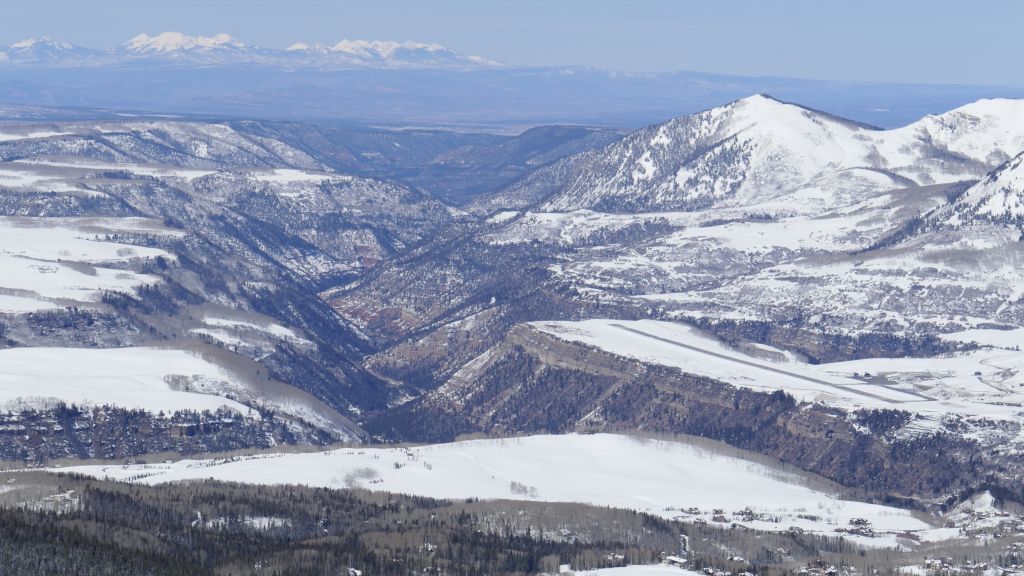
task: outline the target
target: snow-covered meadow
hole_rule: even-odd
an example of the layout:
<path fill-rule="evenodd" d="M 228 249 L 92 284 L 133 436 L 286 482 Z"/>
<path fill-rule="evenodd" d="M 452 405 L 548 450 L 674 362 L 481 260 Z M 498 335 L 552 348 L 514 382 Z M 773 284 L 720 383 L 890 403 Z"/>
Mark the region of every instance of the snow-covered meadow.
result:
<path fill-rule="evenodd" d="M 130 262 L 161 257 L 174 261 L 173 255 L 161 249 L 137 246 L 106 240 L 106 235 L 115 233 L 172 234 L 152 221 L 136 218 L 22 218 L 0 217 L 0 312 L 22 313 L 49 309 L 70 304 L 96 302 L 104 291 L 132 291 L 139 286 L 159 282 L 157 277 L 123 268 Z"/>
<path fill-rule="evenodd" d="M 220 480 L 264 484 L 300 484 L 336 488 L 353 487 L 442 498 L 525 499 L 540 501 L 576 502 L 638 510 L 668 518 L 715 523 L 715 516 L 726 516 L 725 527 L 735 522 L 757 529 L 779 531 L 795 526 L 818 533 L 833 534 L 856 518 L 867 519 L 880 537 L 853 537 L 866 545 L 894 546 L 897 533 L 928 531 L 932 526 L 906 510 L 843 499 L 827 482 L 776 466 L 749 460 L 737 453 L 684 442 L 643 439 L 611 434 L 587 435 L 543 435 L 518 438 L 478 440 L 404 448 L 350 448 L 299 454 L 270 454 L 226 459 L 192 460 L 146 465 L 91 465 L 63 469 L 101 478 L 151 484 L 211 478 Z"/>
<path fill-rule="evenodd" d="M 217 365 L 185 350 L 134 347 L 109 349 L 65 348 L 17 348 L 0 350 L 0 408 L 15 409 L 26 406 L 37 407 L 57 402 L 87 406 L 109 405 L 155 412 L 184 410 L 213 411 L 223 406 L 245 414 L 250 412 L 249 408 L 233 400 L 218 396 L 214 392 L 244 387 L 244 383 L 236 376 Z"/>

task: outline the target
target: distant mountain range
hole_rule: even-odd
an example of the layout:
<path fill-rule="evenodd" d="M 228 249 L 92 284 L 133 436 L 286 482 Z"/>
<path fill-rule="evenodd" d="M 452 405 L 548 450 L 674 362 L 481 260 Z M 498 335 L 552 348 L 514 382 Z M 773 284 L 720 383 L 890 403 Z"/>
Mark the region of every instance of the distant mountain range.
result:
<path fill-rule="evenodd" d="M 42 107 L 83 109 L 81 118 L 96 116 L 96 110 L 228 118 L 254 118 L 398 126 L 457 127 L 461 130 L 516 132 L 531 126 L 560 124 L 634 128 L 697 112 L 756 93 L 766 93 L 874 126 L 892 128 L 911 123 L 926 115 L 949 110 L 983 98 L 1022 98 L 1024 88 L 867 82 L 847 82 L 771 77 L 749 77 L 695 72 L 635 73 L 578 66 L 530 67 L 462 54 L 435 43 L 343 40 L 332 45 L 298 42 L 282 50 L 254 46 L 228 35 L 190 36 L 173 31 L 154 35 L 140 34 L 113 49 L 96 50 L 49 38 L 23 40 L 0 50 L 0 103 Z"/>
<path fill-rule="evenodd" d="M 236 65 L 245 64 L 297 69 L 410 68 L 464 69 L 502 66 L 499 62 L 475 56 L 467 56 L 437 44 L 406 42 L 344 40 L 332 45 L 296 43 L 283 50 L 249 45 L 227 34 L 208 36 L 190 36 L 176 32 L 164 32 L 154 36 L 139 34 L 120 46 L 110 50 L 96 50 L 45 37 L 18 41 L 0 52 L 0 64 L 9 68 L 22 66 L 41 67 L 92 67 L 132 65 L 136 63 L 174 65 Z"/>

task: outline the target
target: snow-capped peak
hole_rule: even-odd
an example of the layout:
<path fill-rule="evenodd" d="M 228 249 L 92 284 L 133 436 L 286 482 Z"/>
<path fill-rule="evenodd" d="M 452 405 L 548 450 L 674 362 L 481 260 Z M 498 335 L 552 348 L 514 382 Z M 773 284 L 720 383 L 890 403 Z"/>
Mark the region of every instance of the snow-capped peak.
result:
<path fill-rule="evenodd" d="M 979 178 L 1024 149 L 1024 100 L 984 100 L 892 130 L 882 130 L 758 94 L 690 116 L 683 117 L 637 132 L 597 155 L 595 163 L 543 206 L 549 210 L 593 209 L 606 210 L 693 210 L 719 204 L 760 207 L 763 211 L 772 202 L 781 211 L 828 209 L 863 197 L 867 194 L 915 185 L 946 183 Z M 786 199 L 800 197 L 800 203 Z"/>
<path fill-rule="evenodd" d="M 199 36 L 189 36 L 176 32 L 165 32 L 152 37 L 144 33 L 135 36 L 121 47 L 126 50 L 142 53 L 167 53 L 179 51 L 225 49 L 233 49 L 238 50 L 247 47 L 243 43 L 229 35 L 222 33 L 211 37 Z"/>
<path fill-rule="evenodd" d="M 404 42 L 356 40 L 345 39 L 334 45 L 331 49 L 337 52 L 343 52 L 364 57 L 378 57 L 389 58 L 400 50 L 418 51 L 430 53 L 448 51 L 445 47 L 438 44 L 430 44 L 410 41 Z"/>
<path fill-rule="evenodd" d="M 581 207 L 609 210 L 665 210 L 698 209 L 726 200 L 742 203 L 761 203 L 811 183 L 823 175 L 847 168 L 867 167 L 867 152 L 859 140 L 874 129 L 760 94 L 755 95 L 641 131 L 610 147 L 601 168 L 573 184 L 564 194 L 553 197 L 545 207 L 558 210 Z M 881 180 L 880 186 L 891 185 L 891 179 L 883 175 L 870 180 Z M 830 204 L 841 200 L 837 198 L 821 200 Z"/>
<path fill-rule="evenodd" d="M 799 106 L 783 102 L 764 94 L 757 94 L 738 100 L 723 107 L 713 109 L 706 112 L 713 117 L 725 113 L 734 129 L 740 129 L 742 125 L 747 122 L 760 124 L 777 122 L 795 127 L 806 115 L 806 110 Z"/>
<path fill-rule="evenodd" d="M 329 55 L 333 52 L 333 46 L 319 43 L 310 44 L 303 42 L 298 42 L 289 46 L 285 49 L 285 53 L 292 55 L 298 55 L 310 57 Z"/>
<path fill-rule="evenodd" d="M 759 106 L 767 106 L 792 105 L 777 99 L 765 93 L 758 93 L 742 98 L 736 101 L 736 103 L 742 103 L 746 105 Z"/>
<path fill-rule="evenodd" d="M 464 67 L 497 66 L 502 64 L 496 61 L 474 56 L 467 56 L 435 43 L 382 41 L 344 39 L 332 45 L 306 43 L 302 42 L 294 43 L 286 49 L 287 53 L 309 57 L 322 57 L 327 62 L 361 65 L 396 67 L 416 67 L 447 66 Z"/>
<path fill-rule="evenodd" d="M 432 53 L 444 53 L 461 56 L 439 44 L 431 44 L 409 41 L 405 42 L 356 40 L 345 39 L 333 45 L 311 44 L 300 42 L 291 45 L 285 50 L 291 52 L 316 52 L 323 53 L 328 52 L 341 53 L 364 59 L 389 59 L 401 51 Z"/>
<path fill-rule="evenodd" d="M 32 38 L 23 40 L 10 45 L 10 49 L 14 51 L 25 51 L 44 47 L 48 49 L 59 50 L 71 50 L 75 48 L 71 43 L 64 41 L 60 41 L 54 40 L 45 36 L 40 38 Z"/>
<path fill-rule="evenodd" d="M 61 64 L 67 61 L 76 59 L 83 61 L 94 56 L 97 52 L 76 46 L 69 42 L 52 39 L 46 36 L 38 38 L 32 38 L 19 41 L 11 45 L 4 51 L 0 51 L 0 62 L 11 62 L 17 64 L 29 64 L 35 66 L 42 64 Z"/>
<path fill-rule="evenodd" d="M 928 116 L 901 130 L 926 132 L 932 141 L 947 148 L 951 152 L 964 156 L 983 159 L 989 164 L 999 165 L 1024 150 L 1024 99 L 982 99 L 941 114 Z"/>
<path fill-rule="evenodd" d="M 1024 100 L 1008 98 L 986 98 L 969 103 L 954 109 L 941 116 L 958 113 L 972 115 L 976 117 L 997 116 L 1004 118 L 1024 116 Z"/>
<path fill-rule="evenodd" d="M 733 102 L 723 107 L 713 109 L 709 112 L 732 109 L 734 117 L 737 109 L 741 109 L 744 115 L 754 119 L 759 123 L 770 122 L 774 120 L 805 122 L 810 121 L 817 124 L 823 121 L 843 125 L 849 128 L 874 130 L 874 127 L 865 125 L 843 118 L 837 117 L 827 113 L 800 105 L 780 100 L 762 92 Z"/>

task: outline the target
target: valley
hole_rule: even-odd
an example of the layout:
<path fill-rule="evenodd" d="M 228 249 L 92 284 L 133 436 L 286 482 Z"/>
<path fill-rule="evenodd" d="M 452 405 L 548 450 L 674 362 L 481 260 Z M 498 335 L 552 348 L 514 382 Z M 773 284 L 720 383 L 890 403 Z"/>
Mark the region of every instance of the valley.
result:
<path fill-rule="evenodd" d="M 635 131 L 559 126 L 535 128 L 517 135 L 314 125 L 299 122 L 153 117 L 23 120 L 0 123 L 0 453 L 17 483 L 83 482 L 82 474 L 116 491 L 156 486 L 247 485 L 255 493 L 293 484 L 337 494 L 405 494 L 491 508 L 505 501 L 636 511 L 665 533 L 630 553 L 647 564 L 670 554 L 671 530 L 698 534 L 731 554 L 708 553 L 690 567 L 738 573 L 755 565 L 727 559 L 758 553 L 763 572 L 791 570 L 830 554 L 864 570 L 919 565 L 923 556 L 945 547 L 973 560 L 1000 554 L 1020 560 L 1024 434 L 1024 294 L 1019 281 L 1024 103 L 990 99 L 884 130 L 765 96 L 757 95 Z M 580 569 L 623 569 L 622 534 L 615 546 L 594 545 Z M 749 539 L 807 540 L 800 554 L 767 554 Z"/>

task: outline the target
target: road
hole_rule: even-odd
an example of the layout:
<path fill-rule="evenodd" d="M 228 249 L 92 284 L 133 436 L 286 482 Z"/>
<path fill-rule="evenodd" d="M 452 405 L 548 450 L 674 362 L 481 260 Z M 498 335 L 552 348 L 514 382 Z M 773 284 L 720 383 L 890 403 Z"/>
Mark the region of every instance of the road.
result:
<path fill-rule="evenodd" d="M 900 393 L 918 398 L 918 400 L 896 400 L 861 390 L 855 385 L 843 385 L 766 365 L 682 343 L 621 324 L 613 323 L 612 326 L 632 333 L 662 342 L 717 358 L 794 378 L 823 386 L 830 387 L 852 394 L 858 395 L 893 404 L 899 404 L 911 402 L 927 401 L 934 400 L 917 392 L 903 389 L 892 389 Z"/>

